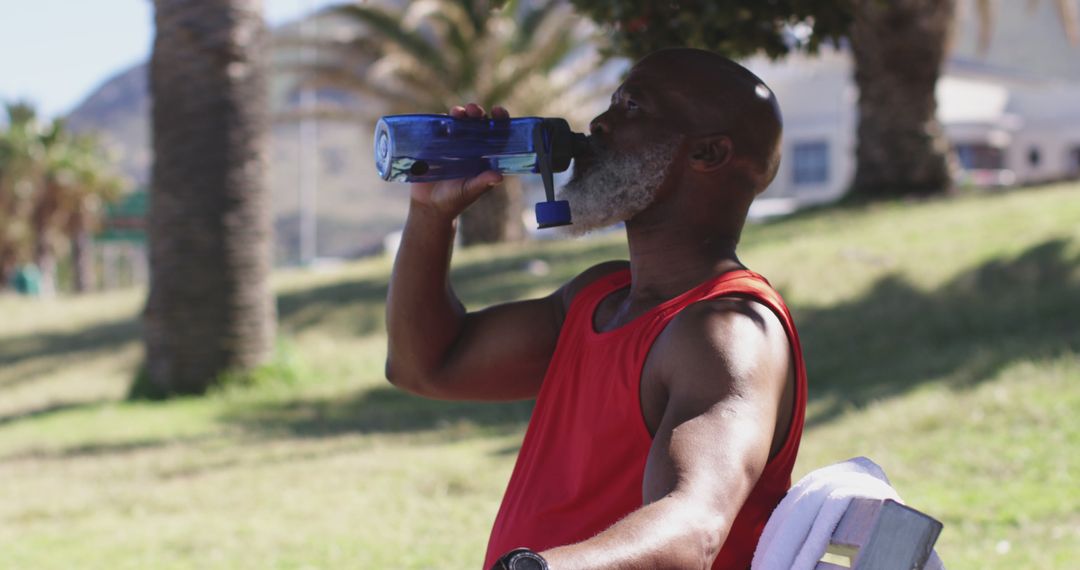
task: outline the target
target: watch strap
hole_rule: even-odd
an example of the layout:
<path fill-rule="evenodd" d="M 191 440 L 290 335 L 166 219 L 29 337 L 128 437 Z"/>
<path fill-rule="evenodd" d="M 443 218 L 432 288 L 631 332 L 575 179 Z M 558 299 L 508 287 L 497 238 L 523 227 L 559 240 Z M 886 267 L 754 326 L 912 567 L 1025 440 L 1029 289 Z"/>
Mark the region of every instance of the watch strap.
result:
<path fill-rule="evenodd" d="M 549 570 L 546 560 L 539 554 L 527 548 L 517 548 L 508 552 L 498 559 L 491 570 Z"/>

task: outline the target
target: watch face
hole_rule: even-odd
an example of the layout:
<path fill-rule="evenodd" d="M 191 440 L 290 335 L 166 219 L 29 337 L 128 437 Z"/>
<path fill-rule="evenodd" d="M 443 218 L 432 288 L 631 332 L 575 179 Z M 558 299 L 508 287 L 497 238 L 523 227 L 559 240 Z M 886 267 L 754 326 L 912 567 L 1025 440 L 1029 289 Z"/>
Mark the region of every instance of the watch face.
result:
<path fill-rule="evenodd" d="M 512 557 L 509 566 L 510 570 L 547 570 L 547 566 L 543 558 L 536 554 L 531 552 L 522 552 Z"/>

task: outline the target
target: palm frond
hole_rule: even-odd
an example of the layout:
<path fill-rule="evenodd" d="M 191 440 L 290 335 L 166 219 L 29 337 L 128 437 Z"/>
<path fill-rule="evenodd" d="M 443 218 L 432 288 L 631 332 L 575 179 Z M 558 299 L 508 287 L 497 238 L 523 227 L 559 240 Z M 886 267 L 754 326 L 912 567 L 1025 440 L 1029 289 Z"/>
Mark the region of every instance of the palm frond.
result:
<path fill-rule="evenodd" d="M 572 11 L 546 11 L 542 20 L 537 21 L 530 42 L 511 54 L 504 57 L 497 67 L 496 77 L 487 94 L 494 101 L 504 101 L 525 78 L 534 73 L 547 74 L 564 62 L 569 54 L 577 47 L 581 34 L 572 18 Z M 510 41 L 516 44 L 516 38 Z"/>
<path fill-rule="evenodd" d="M 502 104 L 519 112 L 542 114 L 548 109 L 567 110 L 567 117 L 581 115 L 580 108 L 596 109 L 589 73 L 605 60 L 592 48 L 584 46 L 596 31 L 574 15 L 568 3 L 552 0 L 497 2 L 501 7 L 492 11 L 492 0 L 414 0 L 398 11 L 357 6 L 342 7 L 334 12 L 355 23 L 354 46 L 339 43 L 332 58 L 320 58 L 305 81 L 320 85 L 325 83 L 384 102 L 386 108 L 407 112 L 444 112 L 449 106 L 473 100 L 485 105 Z"/>
<path fill-rule="evenodd" d="M 350 18 L 363 23 L 370 27 L 372 32 L 376 33 L 402 50 L 413 56 L 416 60 L 424 63 L 438 73 L 446 73 L 446 63 L 438 49 L 430 43 L 420 34 L 402 25 L 402 20 L 383 10 L 352 4 L 337 7 L 333 9 L 334 13 Z"/>
<path fill-rule="evenodd" d="M 1075 1 L 1069 0 L 1055 0 L 1055 4 L 1067 37 L 1070 43 L 1074 46 L 1080 44 L 1080 11 Z"/>
<path fill-rule="evenodd" d="M 430 33 L 437 35 L 444 48 L 447 70 L 444 80 L 455 85 L 455 91 L 476 81 L 478 65 L 476 44 L 484 41 L 487 29 L 475 29 L 473 20 L 463 7 L 445 0 L 421 0 L 412 4 L 406 12 L 405 21 L 407 25 L 418 27 L 427 27 Z"/>
<path fill-rule="evenodd" d="M 367 78 L 369 82 L 381 85 L 386 88 L 400 91 L 407 90 L 414 92 L 416 98 L 427 102 L 414 112 L 444 112 L 450 105 L 460 103 L 461 93 L 456 90 L 457 85 L 449 84 L 424 66 L 413 61 L 409 57 L 391 54 L 378 61 Z"/>
<path fill-rule="evenodd" d="M 525 11 L 520 18 L 514 40 L 513 51 L 522 51 L 530 44 L 538 29 L 556 7 L 555 2 L 547 2 L 535 8 L 524 8 Z"/>
<path fill-rule="evenodd" d="M 471 23 L 471 28 L 478 33 L 485 28 L 489 18 L 491 17 L 492 9 L 491 2 L 484 0 L 448 0 L 447 5 L 452 2 L 464 12 L 468 17 Z"/>
<path fill-rule="evenodd" d="M 991 43 L 996 17 L 996 8 L 993 0 L 976 0 L 975 4 L 978 21 L 977 48 L 979 53 L 985 55 L 988 51 Z"/>

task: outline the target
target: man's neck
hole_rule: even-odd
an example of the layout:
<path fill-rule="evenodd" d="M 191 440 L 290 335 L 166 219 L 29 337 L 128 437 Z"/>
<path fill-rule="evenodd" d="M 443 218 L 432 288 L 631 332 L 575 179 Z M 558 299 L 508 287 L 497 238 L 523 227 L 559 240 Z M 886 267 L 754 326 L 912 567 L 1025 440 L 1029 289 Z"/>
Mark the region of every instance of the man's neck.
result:
<path fill-rule="evenodd" d="M 649 305 L 672 298 L 709 279 L 732 270 L 745 268 L 737 258 L 735 250 L 738 239 L 738 232 L 722 232 L 713 227 L 706 230 L 689 225 L 676 226 L 633 221 L 627 224 L 627 231 L 632 279 L 629 295 L 626 301 L 632 305 Z"/>

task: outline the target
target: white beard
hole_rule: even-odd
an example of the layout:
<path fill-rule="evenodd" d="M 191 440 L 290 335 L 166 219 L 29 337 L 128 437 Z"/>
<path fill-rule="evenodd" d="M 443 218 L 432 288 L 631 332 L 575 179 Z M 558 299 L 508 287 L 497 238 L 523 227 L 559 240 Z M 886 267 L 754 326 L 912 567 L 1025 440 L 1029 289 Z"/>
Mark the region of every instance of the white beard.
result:
<path fill-rule="evenodd" d="M 575 176 L 558 191 L 557 200 L 569 200 L 573 224 L 562 229 L 569 234 L 579 235 L 631 219 L 652 204 L 667 175 L 668 168 L 681 141 L 679 137 L 671 137 L 650 144 L 641 150 L 631 153 L 621 153 L 607 152 L 600 155 L 579 178 L 575 170 Z"/>

